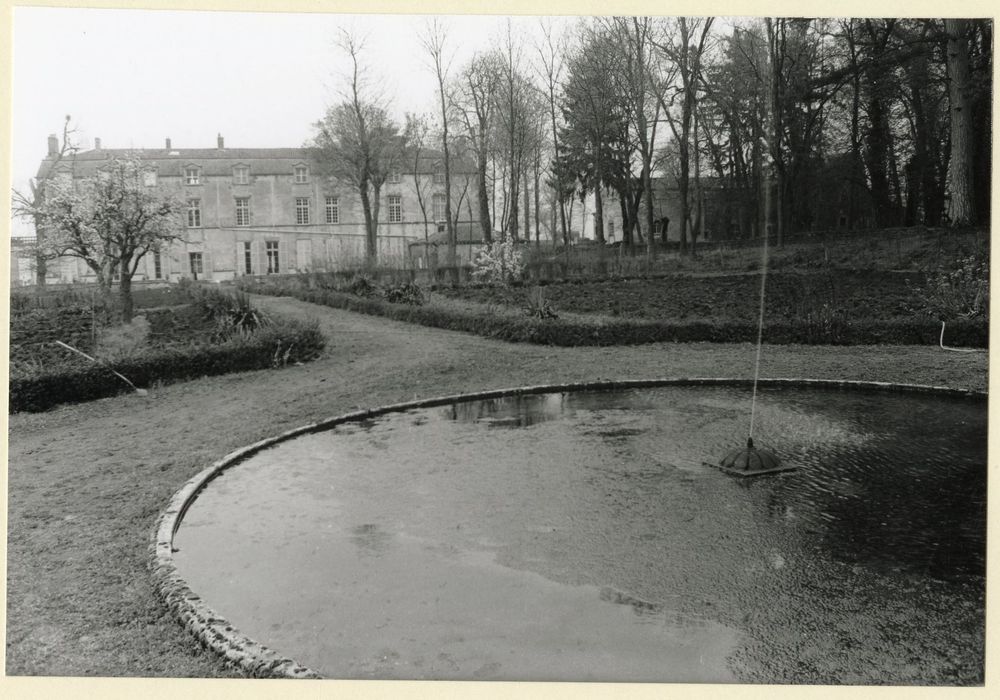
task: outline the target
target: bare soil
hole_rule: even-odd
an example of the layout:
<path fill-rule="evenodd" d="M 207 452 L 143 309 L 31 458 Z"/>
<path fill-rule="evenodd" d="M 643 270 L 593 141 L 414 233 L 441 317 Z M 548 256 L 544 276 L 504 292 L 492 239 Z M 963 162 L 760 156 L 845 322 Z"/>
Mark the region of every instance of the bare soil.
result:
<path fill-rule="evenodd" d="M 209 378 L 152 389 L 148 396 L 124 395 L 38 414 L 18 414 L 9 417 L 7 636 L 6 674 L 189 677 L 226 677 L 234 674 L 207 653 L 171 618 L 154 592 L 146 566 L 153 524 L 172 494 L 190 477 L 231 450 L 298 425 L 357 409 L 422 397 L 539 383 L 693 376 L 751 376 L 754 358 L 752 345 L 660 344 L 626 347 L 555 348 L 504 343 L 467 334 L 410 325 L 314 305 L 287 298 L 257 298 L 256 303 L 267 312 L 301 318 L 318 318 L 329 344 L 321 359 L 303 366 Z M 986 353 L 947 353 L 935 347 L 836 347 L 764 346 L 761 376 L 831 378 L 922 383 L 985 390 L 987 383 Z"/>

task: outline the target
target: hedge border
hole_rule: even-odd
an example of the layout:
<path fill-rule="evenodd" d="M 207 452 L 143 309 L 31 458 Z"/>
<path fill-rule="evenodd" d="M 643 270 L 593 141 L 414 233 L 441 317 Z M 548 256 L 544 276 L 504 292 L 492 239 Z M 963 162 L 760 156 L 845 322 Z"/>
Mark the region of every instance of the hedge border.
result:
<path fill-rule="evenodd" d="M 512 313 L 496 315 L 430 306 L 413 306 L 389 303 L 381 299 L 361 297 L 330 289 L 306 289 L 288 284 L 270 285 L 254 283 L 242 286 L 248 292 L 276 296 L 291 296 L 303 301 L 442 329 L 462 331 L 500 340 L 566 347 L 632 345 L 660 342 L 756 342 L 758 325 L 750 320 L 687 320 L 665 321 L 595 317 L 591 319 L 537 319 Z M 940 332 L 939 321 L 919 317 L 860 321 L 837 321 L 828 327 L 820 321 L 802 319 L 765 322 L 764 340 L 770 344 L 845 345 L 918 345 L 937 344 Z M 982 348 L 988 347 L 988 323 L 984 321 L 959 320 L 948 323 L 948 345 Z"/>
<path fill-rule="evenodd" d="M 235 340 L 217 345 L 204 345 L 162 350 L 115 362 L 113 368 L 139 387 L 148 387 L 156 381 L 172 382 L 199 377 L 270 368 L 274 366 L 275 354 L 291 348 L 287 362 L 300 362 L 314 359 L 325 346 L 325 339 L 316 327 L 294 322 L 284 321 L 261 329 L 248 340 Z M 63 403 L 78 403 L 130 392 L 132 388 L 113 374 L 107 366 L 91 365 L 80 368 L 69 368 L 32 376 L 10 377 L 9 396 L 9 413 L 43 411 Z"/>
<path fill-rule="evenodd" d="M 153 528 L 149 554 L 149 566 L 156 591 L 179 622 L 204 647 L 221 657 L 226 664 L 254 678 L 319 679 L 323 676 L 245 635 L 201 599 L 179 574 L 173 559 L 173 539 L 188 509 L 212 480 L 261 451 L 297 437 L 326 430 L 340 425 L 413 409 L 426 408 L 460 402 L 568 391 L 591 391 L 679 386 L 753 386 L 753 379 L 695 377 L 636 380 L 617 380 L 528 386 L 438 397 L 399 403 L 344 414 L 301 426 L 233 451 L 187 481 L 172 497 Z M 985 402 L 988 393 L 950 387 L 863 381 L 796 378 L 773 378 L 758 380 L 758 386 L 817 388 L 840 390 L 945 395 Z"/>

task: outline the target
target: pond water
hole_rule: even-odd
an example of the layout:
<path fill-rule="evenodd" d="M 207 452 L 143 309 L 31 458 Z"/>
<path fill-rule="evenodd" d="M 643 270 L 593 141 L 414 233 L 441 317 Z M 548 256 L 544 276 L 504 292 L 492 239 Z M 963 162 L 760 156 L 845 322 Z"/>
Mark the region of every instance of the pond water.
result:
<path fill-rule="evenodd" d="M 255 455 L 212 482 L 187 512 L 175 538 L 177 567 L 194 591 L 245 634 L 331 678 L 820 683 L 982 684 L 985 612 L 986 401 L 971 399 L 824 389 L 765 389 L 758 397 L 755 439 L 797 470 L 754 480 L 730 477 L 711 465 L 745 442 L 751 396 L 746 389 L 721 387 L 666 387 L 511 397 L 394 413 L 297 438 Z"/>

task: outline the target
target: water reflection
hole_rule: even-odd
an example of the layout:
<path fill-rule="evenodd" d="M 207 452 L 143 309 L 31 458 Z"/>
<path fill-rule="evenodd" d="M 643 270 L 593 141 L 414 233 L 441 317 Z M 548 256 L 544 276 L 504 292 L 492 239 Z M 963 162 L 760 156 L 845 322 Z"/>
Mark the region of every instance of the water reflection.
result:
<path fill-rule="evenodd" d="M 980 405 L 958 400 L 777 388 L 762 392 L 759 443 L 768 446 L 799 471 L 758 482 L 737 482 L 738 490 L 764 489 L 767 493 L 765 513 L 770 520 L 796 526 L 804 533 L 818 536 L 829 553 L 846 562 L 912 570 L 938 578 L 985 575 L 985 415 Z M 581 439 L 599 439 L 615 458 L 588 467 L 621 478 L 662 476 L 663 469 L 718 461 L 721 440 L 739 440 L 745 394 L 739 390 L 705 391 L 676 389 L 666 392 L 671 400 L 656 401 L 658 390 L 632 390 L 515 396 L 456 404 L 445 409 L 448 419 L 493 428 L 527 428 L 555 420 L 570 420 Z M 955 405 L 955 412 L 942 411 L 941 402 Z"/>
<path fill-rule="evenodd" d="M 479 423 L 491 428 L 516 428 L 529 427 L 541 422 L 555 419 L 568 414 L 567 394 L 560 393 L 537 395 L 515 395 L 482 400 L 457 403 L 441 409 L 441 414 L 453 421 L 465 423 Z"/>

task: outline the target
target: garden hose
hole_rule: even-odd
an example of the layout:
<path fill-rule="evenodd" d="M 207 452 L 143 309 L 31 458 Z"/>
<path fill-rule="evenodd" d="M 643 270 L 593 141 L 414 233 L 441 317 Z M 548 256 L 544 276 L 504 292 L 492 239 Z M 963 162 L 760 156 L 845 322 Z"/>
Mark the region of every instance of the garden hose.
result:
<path fill-rule="evenodd" d="M 970 353 L 981 352 L 986 352 L 986 349 L 976 348 L 957 348 L 944 346 L 944 337 L 946 322 L 942 320 L 941 325 L 941 331 L 939 341 L 940 349 L 956 352 Z"/>

